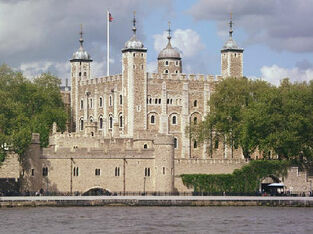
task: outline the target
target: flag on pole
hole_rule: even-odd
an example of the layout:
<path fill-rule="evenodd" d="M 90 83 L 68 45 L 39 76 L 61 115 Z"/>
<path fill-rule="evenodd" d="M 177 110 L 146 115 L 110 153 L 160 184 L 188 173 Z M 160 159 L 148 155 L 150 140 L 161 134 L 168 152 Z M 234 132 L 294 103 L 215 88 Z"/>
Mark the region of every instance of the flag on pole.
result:
<path fill-rule="evenodd" d="M 108 17 L 110 23 L 111 22 L 113 21 L 113 18 L 110 12 L 109 13 L 109 19 Z"/>

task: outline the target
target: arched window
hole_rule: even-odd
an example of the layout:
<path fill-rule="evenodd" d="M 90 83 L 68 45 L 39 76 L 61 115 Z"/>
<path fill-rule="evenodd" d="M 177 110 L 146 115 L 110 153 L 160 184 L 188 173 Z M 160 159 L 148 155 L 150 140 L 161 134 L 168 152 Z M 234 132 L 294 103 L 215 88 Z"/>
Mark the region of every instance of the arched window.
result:
<path fill-rule="evenodd" d="M 123 117 L 121 114 L 119 117 L 119 127 L 122 128 L 123 126 Z"/>
<path fill-rule="evenodd" d="M 118 96 L 120 97 L 120 105 L 124 104 L 123 103 L 123 100 L 122 95 Z"/>
<path fill-rule="evenodd" d="M 194 117 L 193 121 L 195 125 L 196 123 L 197 125 L 197 117 Z"/>
<path fill-rule="evenodd" d="M 177 124 L 177 116 L 175 114 L 172 118 L 172 124 L 175 125 Z"/>
<path fill-rule="evenodd" d="M 197 141 L 194 141 L 194 148 L 197 148 Z"/>
<path fill-rule="evenodd" d="M 103 118 L 101 116 L 99 119 L 99 129 L 102 129 L 103 127 Z"/>
<path fill-rule="evenodd" d="M 161 104 L 161 99 L 159 99 L 159 104 Z"/>
<path fill-rule="evenodd" d="M 82 131 L 84 128 L 84 122 L 82 118 L 80 120 L 80 130 Z"/>
<path fill-rule="evenodd" d="M 150 122 L 152 124 L 156 123 L 155 122 L 155 116 L 153 115 L 151 115 Z"/>
<path fill-rule="evenodd" d="M 148 148 L 147 144 L 144 144 L 144 149 L 147 149 Z"/>
<path fill-rule="evenodd" d="M 90 99 L 90 108 L 93 108 L 93 99 Z"/>
<path fill-rule="evenodd" d="M 80 109 L 83 109 L 84 105 L 83 99 L 82 101 L 81 99 L 80 105 Z"/>
<path fill-rule="evenodd" d="M 103 98 L 101 96 L 99 99 L 99 106 L 102 107 L 103 105 Z"/>
<path fill-rule="evenodd" d="M 111 115 L 109 118 L 109 128 L 112 129 L 113 127 L 113 118 Z"/>
<path fill-rule="evenodd" d="M 166 74 L 170 73 L 169 72 L 167 68 L 164 72 Z"/>
<path fill-rule="evenodd" d="M 79 174 L 79 168 L 78 167 L 74 167 L 73 170 L 73 176 L 78 176 Z"/>
<path fill-rule="evenodd" d="M 194 107 L 197 107 L 197 100 L 194 100 Z"/>
<path fill-rule="evenodd" d="M 178 139 L 176 138 L 174 138 L 174 148 L 176 149 L 178 146 Z"/>
<path fill-rule="evenodd" d="M 165 65 L 168 66 L 169 65 L 169 61 L 165 61 Z"/>
<path fill-rule="evenodd" d="M 90 116 L 90 123 L 93 123 L 93 118 L 94 117 Z"/>
<path fill-rule="evenodd" d="M 42 170 L 42 175 L 44 176 L 48 176 L 48 167 L 43 167 Z"/>
<path fill-rule="evenodd" d="M 120 167 L 116 167 L 115 170 L 115 176 L 120 176 Z"/>
<path fill-rule="evenodd" d="M 152 98 L 149 99 L 149 104 L 153 103 L 152 102 Z"/>
<path fill-rule="evenodd" d="M 81 72 L 79 72 L 79 77 L 81 77 Z"/>
<path fill-rule="evenodd" d="M 159 103 L 158 102 L 158 99 L 155 99 L 155 104 Z"/>

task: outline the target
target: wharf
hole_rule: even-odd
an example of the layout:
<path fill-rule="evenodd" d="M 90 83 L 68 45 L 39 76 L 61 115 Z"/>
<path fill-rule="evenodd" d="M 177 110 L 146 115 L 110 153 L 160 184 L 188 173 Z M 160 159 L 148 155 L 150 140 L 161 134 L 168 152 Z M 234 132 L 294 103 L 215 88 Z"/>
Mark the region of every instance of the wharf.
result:
<path fill-rule="evenodd" d="M 79 206 L 261 206 L 294 207 L 313 207 L 313 197 L 272 197 L 250 196 L 20 196 L 16 197 L 0 197 L 0 208 L 9 207 L 34 207 L 47 206 L 56 207 Z"/>

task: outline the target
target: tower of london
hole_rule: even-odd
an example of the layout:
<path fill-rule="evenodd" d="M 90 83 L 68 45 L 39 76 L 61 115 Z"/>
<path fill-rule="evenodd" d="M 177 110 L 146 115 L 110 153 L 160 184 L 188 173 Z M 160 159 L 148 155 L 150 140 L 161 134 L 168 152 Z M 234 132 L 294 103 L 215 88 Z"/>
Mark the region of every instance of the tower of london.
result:
<path fill-rule="evenodd" d="M 88 189 L 97 187 L 116 192 L 181 192 L 189 190 L 182 183 L 179 175 L 193 173 L 231 173 L 234 169 L 239 168 L 246 163 L 240 150 L 230 148 L 222 142 L 206 142 L 202 144 L 191 138 L 186 130 L 188 126 L 195 124 L 203 120 L 210 112 L 208 102 L 217 82 L 228 77 L 243 77 L 243 49 L 239 47 L 233 38 L 232 21 L 230 21 L 229 37 L 221 50 L 221 75 L 184 74 L 183 59 L 178 49 L 172 46 L 170 27 L 168 33 L 166 47 L 160 51 L 157 60 L 157 73 L 147 73 L 147 49 L 137 36 L 136 21 L 134 16 L 131 36 L 121 50 L 122 65 L 121 74 L 99 77 L 91 77 L 92 58 L 84 48 L 83 32 L 79 40 L 81 46 L 73 55 L 70 61 L 71 69 L 71 91 L 63 91 L 64 102 L 70 105 L 71 121 L 68 133 L 57 132 L 57 126 L 54 126 L 50 139 L 50 145 L 46 148 L 40 149 L 38 135 L 33 134 L 31 149 L 23 165 L 24 173 L 22 184 L 24 190 L 33 191 L 43 188 L 49 191 L 72 193 L 76 191 L 82 193 Z"/>

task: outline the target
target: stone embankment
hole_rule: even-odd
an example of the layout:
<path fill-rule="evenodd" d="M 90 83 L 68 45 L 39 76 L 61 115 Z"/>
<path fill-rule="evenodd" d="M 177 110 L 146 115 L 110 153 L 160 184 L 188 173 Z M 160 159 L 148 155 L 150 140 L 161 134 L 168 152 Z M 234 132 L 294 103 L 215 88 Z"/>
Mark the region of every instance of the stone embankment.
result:
<path fill-rule="evenodd" d="M 253 197 L 231 196 L 42 196 L 36 197 L 0 197 L 0 207 L 31 207 L 48 206 L 55 207 L 78 206 L 269 206 L 292 207 L 313 207 L 313 197 Z"/>

